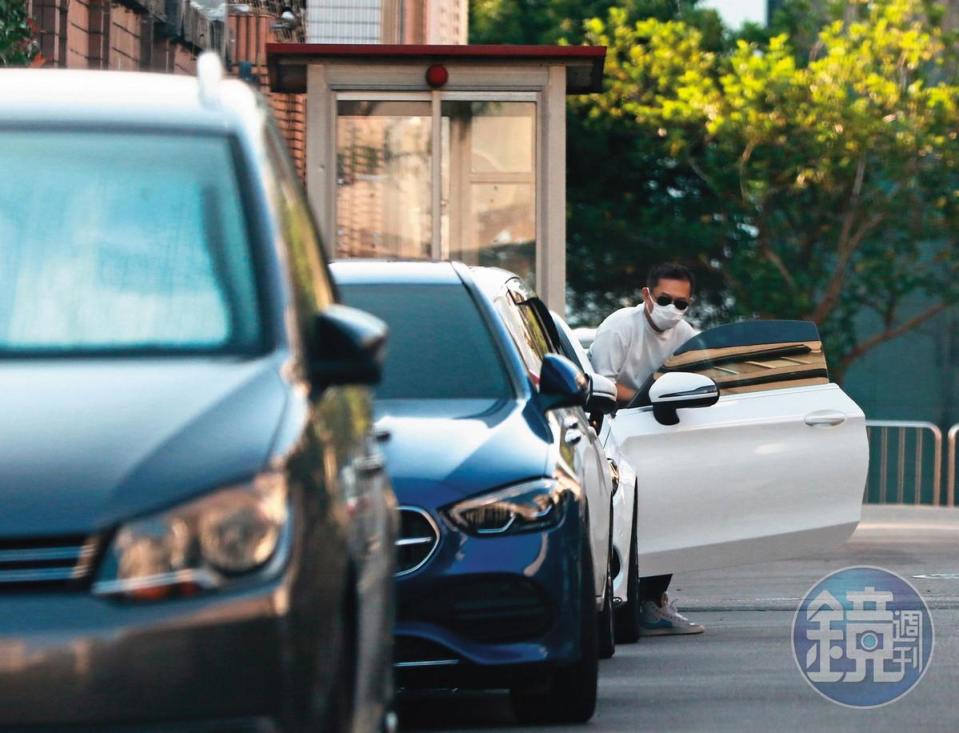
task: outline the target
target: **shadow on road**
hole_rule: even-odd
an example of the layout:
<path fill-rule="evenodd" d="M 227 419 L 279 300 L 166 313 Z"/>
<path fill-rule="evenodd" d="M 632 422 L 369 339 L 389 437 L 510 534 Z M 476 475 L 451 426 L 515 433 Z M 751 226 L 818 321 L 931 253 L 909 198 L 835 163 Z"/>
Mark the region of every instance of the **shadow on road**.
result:
<path fill-rule="evenodd" d="M 516 727 L 517 722 L 513 714 L 508 692 L 457 691 L 453 692 L 439 692 L 399 698 L 398 711 L 401 731 L 421 730 Z"/>

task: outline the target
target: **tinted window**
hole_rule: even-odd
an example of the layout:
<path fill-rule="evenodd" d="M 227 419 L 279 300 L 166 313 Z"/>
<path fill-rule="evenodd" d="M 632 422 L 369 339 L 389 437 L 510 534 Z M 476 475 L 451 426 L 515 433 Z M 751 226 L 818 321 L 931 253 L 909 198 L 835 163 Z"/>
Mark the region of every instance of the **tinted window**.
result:
<path fill-rule="evenodd" d="M 677 350 L 665 363 L 656 377 L 667 371 L 697 372 L 712 378 L 719 386 L 723 394 L 735 394 L 825 384 L 829 381 L 827 366 L 818 329 L 814 323 L 799 321 L 764 321 L 756 320 L 718 326 L 693 337 Z"/>
<path fill-rule="evenodd" d="M 830 380 L 818 328 L 814 323 L 798 321 L 767 321 L 756 320 L 722 325 L 696 335 L 679 348 L 648 380 L 634 401 L 633 405 L 649 405 L 649 387 L 666 372 L 674 371 L 700 373 L 713 379 L 720 388 L 721 394 L 730 395 L 825 384 Z"/>
<path fill-rule="evenodd" d="M 553 347 L 532 305 L 525 303 L 515 303 L 512 292 L 505 290 L 494 299 L 494 305 L 507 327 L 526 367 L 528 375 L 534 384 L 538 385 L 544 355 L 553 351 Z"/>
<path fill-rule="evenodd" d="M 496 398 L 509 396 L 511 392 L 507 375 L 491 333 L 466 289 L 460 285 L 418 285 L 342 285 L 341 292 L 346 303 L 376 315 L 387 323 L 390 329 L 387 358 L 383 381 L 377 388 L 377 397 L 382 399 L 403 398 Z"/>
<path fill-rule="evenodd" d="M 21 354 L 210 351 L 248 351 L 262 345 L 250 244 L 229 140 L 223 137 L 69 131 L 5 131 L 0 132 L 0 156 L 4 173 L 0 180 L 0 353 Z"/>

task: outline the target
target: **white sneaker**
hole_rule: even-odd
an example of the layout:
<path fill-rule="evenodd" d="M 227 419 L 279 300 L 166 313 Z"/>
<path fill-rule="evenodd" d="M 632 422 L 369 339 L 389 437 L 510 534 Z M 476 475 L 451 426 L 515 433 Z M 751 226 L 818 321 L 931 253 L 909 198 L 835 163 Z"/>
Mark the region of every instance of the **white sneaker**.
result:
<path fill-rule="evenodd" d="M 660 604 L 650 601 L 641 601 L 640 636 L 681 635 L 699 634 L 704 632 L 704 626 L 694 623 L 678 612 L 673 602 L 669 601 L 668 597 L 665 593 Z"/>

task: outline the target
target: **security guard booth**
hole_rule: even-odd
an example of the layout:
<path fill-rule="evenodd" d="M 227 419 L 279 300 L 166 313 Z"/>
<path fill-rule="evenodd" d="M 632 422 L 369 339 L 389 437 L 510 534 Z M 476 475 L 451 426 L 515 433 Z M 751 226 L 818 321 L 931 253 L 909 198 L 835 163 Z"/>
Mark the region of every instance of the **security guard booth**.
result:
<path fill-rule="evenodd" d="M 306 185 L 329 249 L 335 258 L 362 257 L 453 259 L 472 264 L 504 267 L 525 277 L 553 310 L 565 311 L 565 95 L 600 91 L 606 48 L 546 46 L 468 46 L 280 44 L 266 46 L 272 92 L 307 93 Z"/>

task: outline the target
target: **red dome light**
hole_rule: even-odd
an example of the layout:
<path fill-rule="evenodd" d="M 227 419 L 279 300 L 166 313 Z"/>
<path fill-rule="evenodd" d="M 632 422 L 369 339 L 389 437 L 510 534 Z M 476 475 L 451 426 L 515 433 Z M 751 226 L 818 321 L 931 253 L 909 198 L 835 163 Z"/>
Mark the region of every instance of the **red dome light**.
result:
<path fill-rule="evenodd" d="M 432 88 L 436 88 L 444 86 L 449 81 L 449 72 L 442 64 L 434 64 L 429 67 L 426 72 L 426 83 Z"/>

